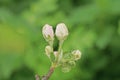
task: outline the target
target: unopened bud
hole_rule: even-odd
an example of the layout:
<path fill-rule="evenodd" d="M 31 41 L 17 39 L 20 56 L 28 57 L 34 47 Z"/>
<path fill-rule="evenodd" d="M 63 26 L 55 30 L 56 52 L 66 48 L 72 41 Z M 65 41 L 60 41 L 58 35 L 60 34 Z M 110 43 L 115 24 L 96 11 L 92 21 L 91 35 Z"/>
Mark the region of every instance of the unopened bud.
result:
<path fill-rule="evenodd" d="M 46 46 L 45 48 L 45 52 L 48 57 L 50 58 L 50 54 L 52 53 L 52 49 L 51 46 Z"/>
<path fill-rule="evenodd" d="M 60 40 L 65 40 L 67 37 L 69 33 L 68 34 L 68 30 L 65 24 L 63 23 L 61 23 L 57 25 L 55 33 L 59 41 Z"/>
<path fill-rule="evenodd" d="M 54 39 L 54 32 L 52 26 L 51 26 L 47 24 L 45 25 L 44 25 L 42 30 L 43 36 L 45 39 L 45 40 L 49 42 L 49 41 L 53 41 Z"/>
<path fill-rule="evenodd" d="M 73 58 L 74 56 L 74 60 L 77 60 L 81 58 L 81 52 L 79 50 L 75 50 L 72 52 Z"/>
<path fill-rule="evenodd" d="M 54 51 L 54 56 L 57 57 L 58 55 L 58 51 Z"/>

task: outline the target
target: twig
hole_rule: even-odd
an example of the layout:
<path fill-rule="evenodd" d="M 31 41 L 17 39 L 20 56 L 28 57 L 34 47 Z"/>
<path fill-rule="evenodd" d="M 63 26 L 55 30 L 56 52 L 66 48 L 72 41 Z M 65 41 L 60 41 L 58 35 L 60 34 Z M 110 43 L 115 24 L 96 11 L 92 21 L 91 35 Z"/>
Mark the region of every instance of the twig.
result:
<path fill-rule="evenodd" d="M 44 80 L 48 80 L 53 73 L 55 69 L 55 67 L 51 67 L 47 74 L 44 76 L 43 75 L 41 79 L 40 79 L 39 75 L 37 75 L 35 76 L 36 80 Z"/>
<path fill-rule="evenodd" d="M 35 76 L 36 80 L 40 80 L 40 76 L 36 74 Z"/>
<path fill-rule="evenodd" d="M 49 71 L 46 75 L 42 77 L 42 80 L 48 80 L 54 71 L 55 67 L 51 67 Z"/>

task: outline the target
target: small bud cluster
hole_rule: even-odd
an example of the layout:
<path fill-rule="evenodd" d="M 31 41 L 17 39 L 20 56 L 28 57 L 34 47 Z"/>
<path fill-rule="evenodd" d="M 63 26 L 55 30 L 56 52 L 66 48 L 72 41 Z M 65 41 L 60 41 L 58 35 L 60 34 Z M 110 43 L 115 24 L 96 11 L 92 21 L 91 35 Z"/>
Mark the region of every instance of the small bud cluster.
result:
<path fill-rule="evenodd" d="M 63 23 L 59 23 L 56 28 L 55 32 L 55 34 L 53 29 L 52 26 L 48 25 L 49 24 L 44 25 L 42 30 L 43 36 L 48 43 L 49 45 L 48 44 L 45 48 L 45 52 L 48 57 L 52 63 L 52 66 L 57 67 L 57 66 L 61 66 L 62 67 L 62 71 L 65 72 L 66 72 L 70 71 L 73 66 L 75 66 L 75 61 L 79 60 L 81 57 L 81 52 L 79 50 L 75 50 L 71 52 L 67 53 L 64 53 L 62 49 L 62 46 L 64 41 L 67 37 L 69 34 L 68 30 L 65 24 Z M 53 50 L 54 36 L 56 36 L 59 41 L 59 46 L 57 51 L 55 51 Z"/>

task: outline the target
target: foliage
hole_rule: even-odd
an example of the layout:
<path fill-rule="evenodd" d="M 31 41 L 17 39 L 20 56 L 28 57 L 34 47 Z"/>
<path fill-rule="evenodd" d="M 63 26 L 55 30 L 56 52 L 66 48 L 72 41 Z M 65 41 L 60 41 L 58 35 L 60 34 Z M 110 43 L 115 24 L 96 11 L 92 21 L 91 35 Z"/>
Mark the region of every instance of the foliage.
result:
<path fill-rule="evenodd" d="M 107 80 L 119 80 L 120 78 L 120 66 L 119 62 L 120 52 L 120 11 L 119 6 L 120 8 L 120 0 L 63 0 L 8 0 L 0 0 L 0 80 L 34 80 L 34 75 L 37 73 L 41 74 L 45 74 L 48 70 L 50 65 L 47 58 L 44 53 L 44 47 L 46 44 L 42 36 L 41 30 L 42 30 L 43 25 L 47 23 L 56 26 L 57 23 L 63 22 L 68 26 L 70 33 L 70 35 L 63 46 L 64 50 L 68 51 L 72 49 L 79 49 L 81 50 L 83 54 L 81 59 L 76 66 L 71 72 L 67 73 L 62 73 L 58 67 L 55 72 L 50 79 L 51 80 Z M 56 50 L 57 48 L 57 40 L 55 45 L 54 46 Z"/>

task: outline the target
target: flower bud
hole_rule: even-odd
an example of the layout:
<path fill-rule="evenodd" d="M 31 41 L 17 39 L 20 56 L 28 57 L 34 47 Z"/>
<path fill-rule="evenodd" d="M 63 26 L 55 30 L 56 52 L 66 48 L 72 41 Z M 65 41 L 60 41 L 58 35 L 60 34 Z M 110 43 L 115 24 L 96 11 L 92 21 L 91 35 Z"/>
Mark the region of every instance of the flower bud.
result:
<path fill-rule="evenodd" d="M 51 54 L 53 50 L 52 50 L 51 46 L 46 46 L 45 48 L 45 52 L 48 57 L 50 58 L 50 54 Z"/>
<path fill-rule="evenodd" d="M 73 58 L 74 56 L 74 60 L 77 60 L 81 58 L 81 52 L 79 50 L 75 50 L 72 52 Z"/>
<path fill-rule="evenodd" d="M 69 61 L 68 64 L 72 67 L 74 67 L 76 65 L 75 61 Z"/>
<path fill-rule="evenodd" d="M 45 40 L 49 42 L 49 41 L 53 41 L 54 39 L 54 32 L 52 26 L 51 26 L 47 24 L 45 25 L 44 25 L 42 30 L 43 36 L 45 39 Z"/>
<path fill-rule="evenodd" d="M 54 56 L 57 57 L 58 55 L 58 51 L 54 51 Z"/>
<path fill-rule="evenodd" d="M 55 35 L 57 36 L 58 40 L 65 40 L 67 37 L 69 33 L 68 34 L 68 30 L 65 24 L 63 23 L 59 23 L 61 24 L 58 24 L 56 28 Z"/>

